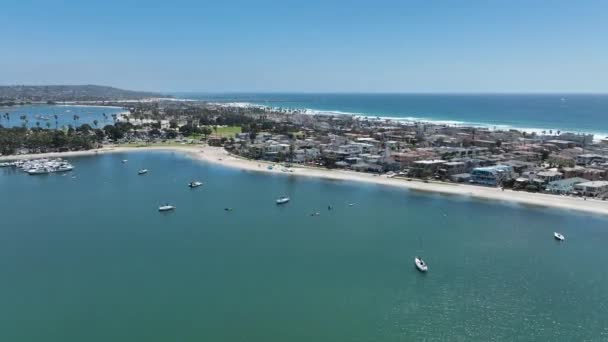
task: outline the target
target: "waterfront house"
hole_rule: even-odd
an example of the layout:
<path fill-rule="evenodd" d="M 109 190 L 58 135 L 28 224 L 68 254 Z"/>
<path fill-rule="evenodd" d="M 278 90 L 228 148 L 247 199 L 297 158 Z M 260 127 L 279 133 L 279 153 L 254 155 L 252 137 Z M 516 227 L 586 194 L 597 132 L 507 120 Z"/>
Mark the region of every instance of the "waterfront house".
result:
<path fill-rule="evenodd" d="M 467 167 L 465 163 L 460 161 L 451 161 L 443 164 L 443 167 L 438 170 L 444 173 L 444 174 L 449 176 L 450 175 L 461 174 L 466 173 L 467 169 Z"/>
<path fill-rule="evenodd" d="M 554 194 L 567 194 L 571 193 L 574 189 L 575 185 L 582 183 L 590 182 L 586 179 L 578 177 L 570 178 L 559 180 L 553 181 L 548 183 L 544 191 Z"/>
<path fill-rule="evenodd" d="M 515 174 L 511 166 L 503 165 L 494 165 L 496 166 L 483 167 L 475 168 L 471 173 L 471 182 L 478 184 L 494 186 L 498 185 L 505 181 L 509 180 L 513 178 Z"/>
<path fill-rule="evenodd" d="M 563 175 L 562 173 L 555 171 L 540 171 L 542 172 L 538 172 L 535 176 L 535 180 L 536 179 L 540 180 L 541 183 L 546 184 L 550 182 L 553 182 L 562 179 Z"/>
<path fill-rule="evenodd" d="M 574 187 L 575 190 L 585 196 L 593 197 L 604 196 L 608 194 L 608 181 L 590 181 L 592 182 L 587 182 L 576 184 Z"/>
<path fill-rule="evenodd" d="M 470 182 L 471 176 L 469 173 L 463 173 L 459 174 L 456 174 L 452 175 L 449 177 L 451 181 L 459 183 L 466 183 Z"/>
<path fill-rule="evenodd" d="M 421 160 L 414 162 L 412 167 L 410 170 L 410 174 L 415 177 L 426 177 L 434 175 L 446 162 L 445 160 Z"/>

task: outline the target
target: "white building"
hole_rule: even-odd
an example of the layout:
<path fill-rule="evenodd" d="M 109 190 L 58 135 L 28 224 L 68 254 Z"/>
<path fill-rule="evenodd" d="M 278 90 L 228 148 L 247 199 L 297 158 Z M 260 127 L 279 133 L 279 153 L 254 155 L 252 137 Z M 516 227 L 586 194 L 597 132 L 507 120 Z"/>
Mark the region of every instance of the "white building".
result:
<path fill-rule="evenodd" d="M 587 182 L 576 184 L 574 187 L 575 190 L 579 192 L 585 196 L 594 197 L 605 194 L 608 194 L 608 181 L 590 181 L 592 182 Z"/>

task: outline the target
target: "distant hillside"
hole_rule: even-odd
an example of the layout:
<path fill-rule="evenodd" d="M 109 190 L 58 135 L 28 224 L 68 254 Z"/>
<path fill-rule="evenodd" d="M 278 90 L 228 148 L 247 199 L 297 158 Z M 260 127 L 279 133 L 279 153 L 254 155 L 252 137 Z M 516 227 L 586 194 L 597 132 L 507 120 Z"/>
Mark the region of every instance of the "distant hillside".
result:
<path fill-rule="evenodd" d="M 98 101 L 121 100 L 133 100 L 154 97 L 159 97 L 164 96 L 158 93 L 136 91 L 124 90 L 107 86 L 89 85 L 60 85 L 38 86 L 17 85 L 13 86 L 0 86 L 0 102 L 4 102 L 13 101 L 17 102 L 30 101 L 40 102 L 51 101 L 57 102 L 68 101 Z"/>

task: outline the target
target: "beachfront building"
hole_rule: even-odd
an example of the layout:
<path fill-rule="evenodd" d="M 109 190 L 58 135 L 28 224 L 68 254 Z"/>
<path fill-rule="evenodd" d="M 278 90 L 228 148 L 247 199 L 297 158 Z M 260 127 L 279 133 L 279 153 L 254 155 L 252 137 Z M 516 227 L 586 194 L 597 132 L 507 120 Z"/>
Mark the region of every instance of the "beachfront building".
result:
<path fill-rule="evenodd" d="M 537 173 L 536 174 L 534 178 L 539 181 L 538 182 L 543 184 L 547 184 L 551 182 L 557 181 L 563 178 L 563 174 L 559 172 L 555 171 L 541 171 Z"/>
<path fill-rule="evenodd" d="M 471 182 L 473 183 L 485 185 L 496 186 L 500 184 L 505 181 L 509 180 L 513 178 L 515 174 L 511 166 L 503 165 L 494 165 L 496 166 L 483 167 L 475 168 L 471 173 Z"/>
<path fill-rule="evenodd" d="M 466 173 L 467 169 L 467 165 L 464 162 L 460 161 L 451 161 L 443 164 L 443 167 L 439 169 L 440 172 L 448 176 L 457 174 L 461 174 Z"/>
<path fill-rule="evenodd" d="M 574 186 L 581 183 L 590 182 L 586 179 L 578 177 L 573 177 L 575 178 L 571 178 L 553 181 L 548 183 L 544 191 L 554 194 L 568 194 L 574 191 Z"/>
<path fill-rule="evenodd" d="M 590 181 L 592 182 L 587 182 L 576 184 L 574 187 L 575 190 L 584 196 L 593 197 L 608 195 L 608 181 Z"/>
<path fill-rule="evenodd" d="M 450 176 L 449 179 L 454 182 L 461 183 L 466 183 L 470 182 L 471 176 L 469 173 L 464 173 L 460 174 L 455 174 Z"/>
<path fill-rule="evenodd" d="M 410 175 L 416 177 L 428 177 L 432 176 L 440 170 L 446 162 L 445 160 L 420 160 L 414 162 L 412 167 L 410 170 Z"/>
<path fill-rule="evenodd" d="M 311 161 L 319 157 L 320 153 L 319 149 L 315 148 L 303 148 L 296 150 L 294 153 L 294 160 L 295 162 L 304 163 Z"/>

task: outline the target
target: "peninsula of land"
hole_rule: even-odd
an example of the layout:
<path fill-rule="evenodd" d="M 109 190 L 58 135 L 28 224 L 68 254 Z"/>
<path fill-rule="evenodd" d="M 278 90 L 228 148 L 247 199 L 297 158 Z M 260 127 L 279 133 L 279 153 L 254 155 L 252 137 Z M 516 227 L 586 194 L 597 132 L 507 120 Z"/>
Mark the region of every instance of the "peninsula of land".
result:
<path fill-rule="evenodd" d="M 55 116 L 55 126 L 48 120 L 45 127 L 23 115 L 17 118 L 7 112 L 0 117 L 0 159 L 9 160 L 47 156 L 65 157 L 126 151 L 161 150 L 181 151 L 199 159 L 245 170 L 364 182 L 402 187 L 410 189 L 545 206 L 604 214 L 608 213 L 608 139 L 595 139 L 593 135 L 549 130 L 536 132 L 511 129 L 505 130 L 425 122 L 414 122 L 336 114 L 312 114 L 296 109 L 276 108 L 238 103 L 214 103 L 202 101 L 181 101 L 157 98 L 138 101 L 120 100 L 93 102 L 86 105 L 113 106 L 124 109 L 123 114 L 103 115 L 97 120 L 79 125 L 82 116 L 73 112 L 73 124 L 59 126 Z M 49 118 L 41 114 L 34 120 Z"/>
<path fill-rule="evenodd" d="M 164 146 L 151 146 L 129 147 L 124 146 L 108 147 L 85 151 L 77 151 L 22 155 L 16 156 L 0 156 L 0 161 L 40 158 L 65 158 L 108 154 L 113 153 L 163 151 L 182 153 L 194 159 L 240 170 L 292 176 L 314 177 L 319 178 L 352 182 L 361 182 L 425 192 L 463 196 L 481 200 L 488 200 L 508 202 L 540 207 L 555 208 L 604 215 L 608 215 L 608 203 L 600 200 L 566 196 L 558 196 L 540 193 L 533 193 L 509 190 L 504 190 L 494 187 L 484 187 L 466 184 L 459 184 L 436 181 L 424 181 L 417 179 L 410 179 L 344 170 L 333 170 L 315 167 L 293 165 L 286 167 L 272 162 L 252 160 L 233 155 L 221 147 L 216 147 L 205 145 L 168 145 Z"/>

